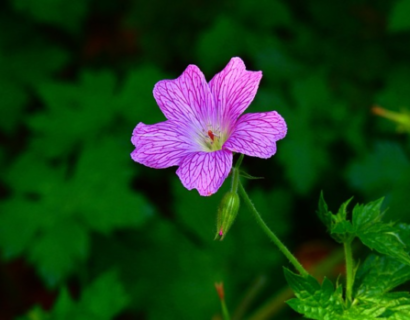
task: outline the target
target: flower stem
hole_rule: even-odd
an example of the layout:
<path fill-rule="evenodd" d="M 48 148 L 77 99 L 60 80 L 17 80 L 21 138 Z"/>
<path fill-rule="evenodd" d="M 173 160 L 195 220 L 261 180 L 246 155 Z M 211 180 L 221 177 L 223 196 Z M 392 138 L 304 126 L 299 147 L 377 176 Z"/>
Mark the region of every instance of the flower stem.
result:
<path fill-rule="evenodd" d="M 349 241 L 344 242 L 344 247 L 346 266 L 346 301 L 351 304 L 352 298 L 352 292 L 354 280 L 354 264 L 352 252 L 351 240 L 347 240 Z"/>
<path fill-rule="evenodd" d="M 239 184 L 239 169 L 241 165 L 244 156 L 245 155 L 241 154 L 238 159 L 234 167 L 232 167 L 232 183 L 231 190 L 233 193 L 237 193 L 238 188 Z"/>
<path fill-rule="evenodd" d="M 223 283 L 215 283 L 215 288 L 219 297 L 221 305 L 223 320 L 231 320 L 228 309 L 225 302 L 225 295 L 224 290 Z"/>
<path fill-rule="evenodd" d="M 221 306 L 222 310 L 223 320 L 229 320 L 231 319 L 227 308 L 226 305 L 225 300 L 222 300 L 221 302 Z"/>
<path fill-rule="evenodd" d="M 237 193 L 238 188 L 239 184 L 239 169 L 235 167 L 233 167 L 232 170 L 232 179 L 231 192 L 236 193 Z"/>
<path fill-rule="evenodd" d="M 256 220 L 263 230 L 267 235 L 282 252 L 293 265 L 299 272 L 302 276 L 308 276 L 309 274 L 303 267 L 295 257 L 286 247 L 276 235 L 271 231 L 262 218 L 247 194 L 242 184 L 239 181 L 239 190 L 242 197 L 248 207 L 253 214 Z"/>

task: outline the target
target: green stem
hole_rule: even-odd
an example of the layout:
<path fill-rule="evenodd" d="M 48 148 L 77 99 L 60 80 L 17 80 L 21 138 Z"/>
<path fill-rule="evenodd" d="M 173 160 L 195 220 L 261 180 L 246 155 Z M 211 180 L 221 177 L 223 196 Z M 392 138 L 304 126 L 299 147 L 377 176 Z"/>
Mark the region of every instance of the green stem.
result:
<path fill-rule="evenodd" d="M 239 184 L 239 169 L 241 165 L 244 156 L 245 155 L 241 154 L 238 159 L 235 165 L 232 169 L 232 181 L 231 190 L 233 193 L 237 193 L 238 188 Z"/>
<path fill-rule="evenodd" d="M 351 241 L 349 240 L 344 243 L 344 247 L 346 266 L 346 299 L 348 303 L 351 303 L 352 299 L 352 292 L 354 280 L 354 263 L 353 259 Z"/>
<path fill-rule="evenodd" d="M 232 179 L 231 192 L 236 193 L 237 193 L 238 188 L 239 184 L 239 169 L 235 167 L 233 167 L 232 170 Z"/>
<path fill-rule="evenodd" d="M 294 256 L 286 247 L 276 235 L 271 231 L 262 218 L 247 194 L 242 184 L 239 181 L 239 190 L 242 197 L 246 204 L 250 210 L 255 216 L 256 220 L 263 230 L 267 235 L 282 252 L 299 272 L 302 276 L 308 276 L 309 274 Z"/>
<path fill-rule="evenodd" d="M 221 300 L 221 306 L 222 310 L 223 320 L 229 320 L 231 319 L 226 305 L 225 300 Z"/>

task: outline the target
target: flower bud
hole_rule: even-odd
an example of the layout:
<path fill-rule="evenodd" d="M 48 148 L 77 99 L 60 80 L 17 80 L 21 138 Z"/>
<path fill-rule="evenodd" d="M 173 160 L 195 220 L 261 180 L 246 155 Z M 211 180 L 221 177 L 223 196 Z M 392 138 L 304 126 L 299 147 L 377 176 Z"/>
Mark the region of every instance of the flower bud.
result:
<path fill-rule="evenodd" d="M 236 218 L 240 205 L 240 199 L 237 193 L 230 191 L 224 195 L 222 200 L 218 209 L 217 220 L 217 232 L 214 239 L 224 240 L 223 239 Z"/>

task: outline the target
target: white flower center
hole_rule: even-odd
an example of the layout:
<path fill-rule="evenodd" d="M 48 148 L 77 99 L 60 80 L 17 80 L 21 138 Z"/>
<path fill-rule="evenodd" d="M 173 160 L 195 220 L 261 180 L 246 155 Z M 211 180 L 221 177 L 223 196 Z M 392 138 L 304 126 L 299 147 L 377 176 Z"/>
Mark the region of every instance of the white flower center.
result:
<path fill-rule="evenodd" d="M 207 152 L 211 152 L 219 150 L 221 150 L 224 143 L 227 139 L 227 133 L 220 130 L 221 129 L 216 129 L 209 126 L 208 125 L 208 130 L 203 129 L 199 132 L 197 132 L 197 141 L 202 148 L 203 151 Z"/>

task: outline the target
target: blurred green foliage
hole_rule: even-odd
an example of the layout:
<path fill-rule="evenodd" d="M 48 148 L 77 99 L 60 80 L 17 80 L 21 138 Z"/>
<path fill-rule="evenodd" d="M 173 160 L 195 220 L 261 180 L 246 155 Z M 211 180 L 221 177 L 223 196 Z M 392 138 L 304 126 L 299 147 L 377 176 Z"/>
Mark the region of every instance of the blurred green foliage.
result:
<path fill-rule="evenodd" d="M 214 242 L 217 206 L 230 181 L 226 182 L 219 193 L 209 198 L 183 188 L 175 173 L 175 168 L 156 170 L 143 167 L 130 159 L 132 130 L 138 122 L 150 124 L 165 120 L 151 94 L 156 81 L 175 78 L 191 63 L 197 64 L 209 80 L 234 56 L 241 56 L 250 70 L 263 70 L 263 77 L 259 91 L 248 112 L 276 110 L 288 121 L 288 136 L 278 143 L 278 155 L 268 160 L 245 158 L 243 168 L 250 174 L 265 179 L 246 181 L 248 192 L 267 223 L 306 264 L 316 264 L 315 257 L 328 255 L 330 250 L 325 231 L 314 214 L 319 189 L 324 189 L 329 206 L 337 205 L 354 194 L 358 200 L 369 201 L 385 195 L 386 219 L 409 222 L 408 202 L 410 146 L 408 136 L 396 132 L 396 125 L 371 113 L 374 104 L 396 112 L 410 107 L 410 22 L 410 4 L 408 0 L 386 1 L 350 0 L 338 3 L 320 0 L 306 2 L 277 0 L 203 1 L 151 1 L 7 0 L 0 4 L 0 240 L 2 265 L 0 277 L 0 316 L 7 320 L 18 316 L 33 319 L 110 319 L 116 315 L 120 319 L 219 319 L 219 302 L 213 284 L 223 280 L 228 308 L 232 310 L 244 304 L 255 280 L 263 275 L 267 280 L 246 312 L 251 313 L 280 292 L 285 283 L 281 267 L 286 262 L 258 228 L 246 208 L 241 207 L 237 219 L 223 242 Z M 49 305 L 38 296 L 25 303 L 31 283 L 20 287 L 13 276 L 12 263 L 15 259 L 27 262 L 42 281 L 36 287 L 49 297 L 54 297 Z M 271 319 L 290 319 L 299 317 L 283 304 L 283 311 L 272 311 Z"/>

